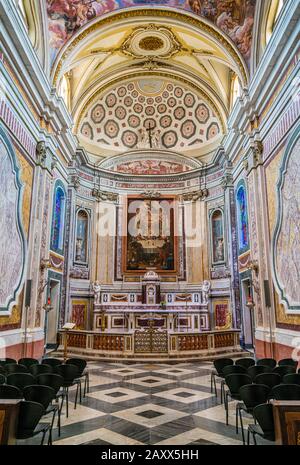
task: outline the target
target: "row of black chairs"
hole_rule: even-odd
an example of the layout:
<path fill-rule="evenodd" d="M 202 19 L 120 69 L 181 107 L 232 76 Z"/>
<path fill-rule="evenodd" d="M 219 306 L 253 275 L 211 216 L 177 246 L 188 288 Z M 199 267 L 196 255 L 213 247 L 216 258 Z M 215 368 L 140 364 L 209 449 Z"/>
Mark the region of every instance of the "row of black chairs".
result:
<path fill-rule="evenodd" d="M 290 358 L 279 360 L 277 365 L 276 359 L 270 358 L 265 358 L 255 361 L 255 358 L 246 357 L 235 360 L 229 358 L 221 358 L 214 360 L 214 369 L 211 373 L 211 393 L 213 389 L 217 397 L 217 391 L 216 378 L 224 379 L 225 375 L 223 371 L 230 370 L 228 367 L 232 367 L 230 371 L 226 374 L 237 372 L 241 373 L 246 371 L 253 379 L 257 375 L 265 372 L 272 371 L 281 375 L 295 372 L 297 367 L 298 362 Z M 223 398 L 222 396 L 223 392 L 221 388 L 221 403 Z M 280 368 L 282 367 L 292 367 L 290 368 Z M 262 367 L 264 368 L 257 368 Z"/>
<path fill-rule="evenodd" d="M 245 443 L 242 415 L 242 410 L 253 415 L 253 409 L 258 405 L 269 402 L 271 399 L 280 400 L 300 400 L 300 391 L 299 374 L 288 374 L 284 376 L 281 384 L 275 384 L 282 380 L 277 373 L 264 373 L 256 377 L 253 384 L 253 381 L 248 374 L 230 374 L 225 377 L 226 389 L 224 399 L 225 399 L 226 423 L 228 426 L 228 404 L 229 398 L 238 401 L 236 405 L 236 431 L 238 434 L 238 420 L 240 421 L 243 443 Z M 292 382 L 297 378 L 298 384 Z"/>
<path fill-rule="evenodd" d="M 7 375 L 5 374 L 20 373 L 31 373 L 34 377 L 41 374 L 52 373 L 57 372 L 56 368 L 61 365 L 63 365 L 63 361 L 59 359 L 55 358 L 46 358 L 42 360 L 40 365 L 39 360 L 32 358 L 22 358 L 17 362 L 15 359 L 7 358 L 0 361 L 0 374 Z M 78 378 L 85 378 L 84 387 L 84 391 L 83 396 L 85 397 L 86 393 L 89 392 L 89 373 L 86 369 L 87 363 L 84 359 L 75 358 L 71 358 L 66 361 L 66 365 L 76 365 L 78 372 Z"/>
<path fill-rule="evenodd" d="M 69 359 L 65 365 L 61 360 L 53 358 L 49 358 L 42 360 L 41 365 L 37 359 L 27 358 L 23 358 L 18 361 L 11 359 L 0 360 L 0 399 L 23 399 L 20 405 L 20 410 L 18 424 L 17 439 L 26 439 L 37 435 L 43 433 L 41 445 L 43 443 L 48 430 L 49 434 L 48 444 L 52 444 L 52 432 L 56 415 L 58 415 L 58 434 L 61 435 L 61 414 L 65 399 L 67 418 L 69 414 L 69 387 L 76 385 L 76 393 L 75 398 L 74 409 L 77 405 L 78 393 L 80 393 L 80 403 L 81 401 L 81 378 L 85 377 L 84 392 L 84 397 L 89 390 L 89 378 L 88 373 L 85 369 L 87 364 L 83 359 Z M 42 416 L 52 414 L 52 419 L 51 423 L 40 423 Z"/>

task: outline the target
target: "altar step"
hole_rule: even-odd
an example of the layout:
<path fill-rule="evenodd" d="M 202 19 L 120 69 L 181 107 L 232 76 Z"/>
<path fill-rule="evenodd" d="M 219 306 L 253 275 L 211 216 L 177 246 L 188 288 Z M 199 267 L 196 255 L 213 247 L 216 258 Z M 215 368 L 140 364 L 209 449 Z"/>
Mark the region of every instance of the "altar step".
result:
<path fill-rule="evenodd" d="M 178 354 L 154 353 L 136 354 L 123 354 L 125 355 L 117 354 L 99 354 L 79 349 L 71 348 L 68 351 L 68 358 L 74 357 L 81 358 L 90 361 L 97 361 L 102 362 L 106 361 L 112 363 L 141 363 L 145 362 L 166 363 L 188 363 L 200 361 L 207 361 L 214 360 L 218 358 L 228 357 L 233 358 L 246 357 L 253 356 L 249 352 L 242 349 L 240 350 L 219 350 L 214 352 L 210 352 L 206 354 L 186 354 L 182 353 Z M 62 345 L 55 351 L 51 352 L 51 357 L 55 357 L 62 358 L 64 353 Z"/>

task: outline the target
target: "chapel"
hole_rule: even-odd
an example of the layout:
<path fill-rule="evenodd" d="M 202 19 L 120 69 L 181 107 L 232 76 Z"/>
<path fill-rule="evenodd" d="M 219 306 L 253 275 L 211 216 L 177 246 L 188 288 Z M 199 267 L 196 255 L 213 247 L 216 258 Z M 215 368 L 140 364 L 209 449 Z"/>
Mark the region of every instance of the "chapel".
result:
<path fill-rule="evenodd" d="M 233 403 L 238 400 L 223 368 L 229 366 L 228 376 L 248 376 L 251 387 L 260 384 L 256 377 L 272 373 L 262 384 L 274 390 L 256 405 L 269 405 L 269 399 L 300 401 L 300 287 L 300 87 L 299 62 L 300 2 L 293 0 L 0 0 L 0 413 L 3 399 L 21 399 L 12 406 L 20 410 L 15 443 L 40 444 L 42 431 L 44 444 L 244 444 L 249 427 L 250 442 L 277 441 L 277 433 L 272 436 L 253 430 L 253 411 Z M 48 404 L 29 434 L 29 425 L 22 430 L 23 412 L 29 417 L 33 401 L 40 406 L 38 386 L 48 381 L 37 378 L 55 373 L 61 377 L 62 400 Z M 294 387 L 292 398 L 279 393 L 284 376 L 293 376 L 286 384 Z M 47 412 L 50 416 L 48 430 L 39 420 Z M 242 421 L 236 435 L 234 415 Z M 9 386 L 19 391 L 8 395 Z"/>

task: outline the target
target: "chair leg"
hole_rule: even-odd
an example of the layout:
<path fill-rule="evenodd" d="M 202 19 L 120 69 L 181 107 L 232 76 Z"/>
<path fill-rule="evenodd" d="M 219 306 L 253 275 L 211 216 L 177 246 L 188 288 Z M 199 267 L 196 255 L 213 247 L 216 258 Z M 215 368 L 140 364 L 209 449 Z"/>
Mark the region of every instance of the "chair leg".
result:
<path fill-rule="evenodd" d="M 212 371 L 211 373 L 210 382 L 211 394 L 213 391 L 213 377 L 214 375 Z"/>
<path fill-rule="evenodd" d="M 80 397 L 79 395 L 80 399 L 80 404 L 82 404 L 82 387 L 81 380 L 79 380 L 79 387 Z"/>
<path fill-rule="evenodd" d="M 254 432 L 252 433 L 254 445 L 257 445 L 256 436 L 256 435 Z"/>
<path fill-rule="evenodd" d="M 87 371 L 87 393 L 91 392 L 90 391 L 90 383 L 89 374 Z"/>
<path fill-rule="evenodd" d="M 229 416 L 228 411 L 228 393 L 227 391 L 225 395 L 225 399 L 224 403 L 225 402 L 226 418 L 226 425 L 228 425 Z"/>
<path fill-rule="evenodd" d="M 50 426 L 49 435 L 49 439 L 48 446 L 51 442 L 52 445 L 52 435 L 53 427 L 55 419 L 56 414 L 56 410 L 54 410 L 53 415 L 52 421 Z"/>
<path fill-rule="evenodd" d="M 236 434 L 238 434 L 238 423 L 239 409 L 238 405 L 236 405 Z"/>
<path fill-rule="evenodd" d="M 247 446 L 251 445 L 250 444 L 250 431 L 248 426 L 247 435 Z"/>
<path fill-rule="evenodd" d="M 75 398 L 74 409 L 76 409 L 77 405 L 78 393 L 79 387 L 79 383 L 77 383 L 76 393 Z"/>
<path fill-rule="evenodd" d="M 43 446 L 45 437 L 46 433 L 46 429 L 45 431 L 44 429 L 43 434 L 41 442 L 41 446 L 42 444 Z"/>
<path fill-rule="evenodd" d="M 69 395 L 68 386 L 66 389 L 66 415 L 67 419 L 69 415 L 69 397 L 68 393 Z"/>
<path fill-rule="evenodd" d="M 49 432 L 48 445 L 52 445 L 51 446 L 53 445 L 52 436 L 52 425 L 49 430 Z"/>
<path fill-rule="evenodd" d="M 239 413 L 240 421 L 242 436 L 243 441 L 243 445 L 245 445 L 245 438 L 243 426 L 242 413 L 241 409 L 239 409 Z"/>

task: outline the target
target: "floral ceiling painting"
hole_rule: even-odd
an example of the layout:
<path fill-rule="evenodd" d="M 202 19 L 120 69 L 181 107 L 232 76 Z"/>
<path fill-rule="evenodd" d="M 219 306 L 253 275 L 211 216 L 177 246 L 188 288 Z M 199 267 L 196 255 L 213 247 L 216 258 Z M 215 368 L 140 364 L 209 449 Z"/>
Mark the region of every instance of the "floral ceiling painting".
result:
<path fill-rule="evenodd" d="M 52 60 L 54 60 L 62 46 L 83 26 L 95 18 L 117 10 L 132 7 L 170 7 L 188 11 L 200 16 L 212 22 L 230 37 L 246 60 L 249 61 L 251 50 L 252 33 L 254 18 L 256 0 L 93 0 L 47 0 L 47 10 L 49 25 L 50 41 Z"/>

